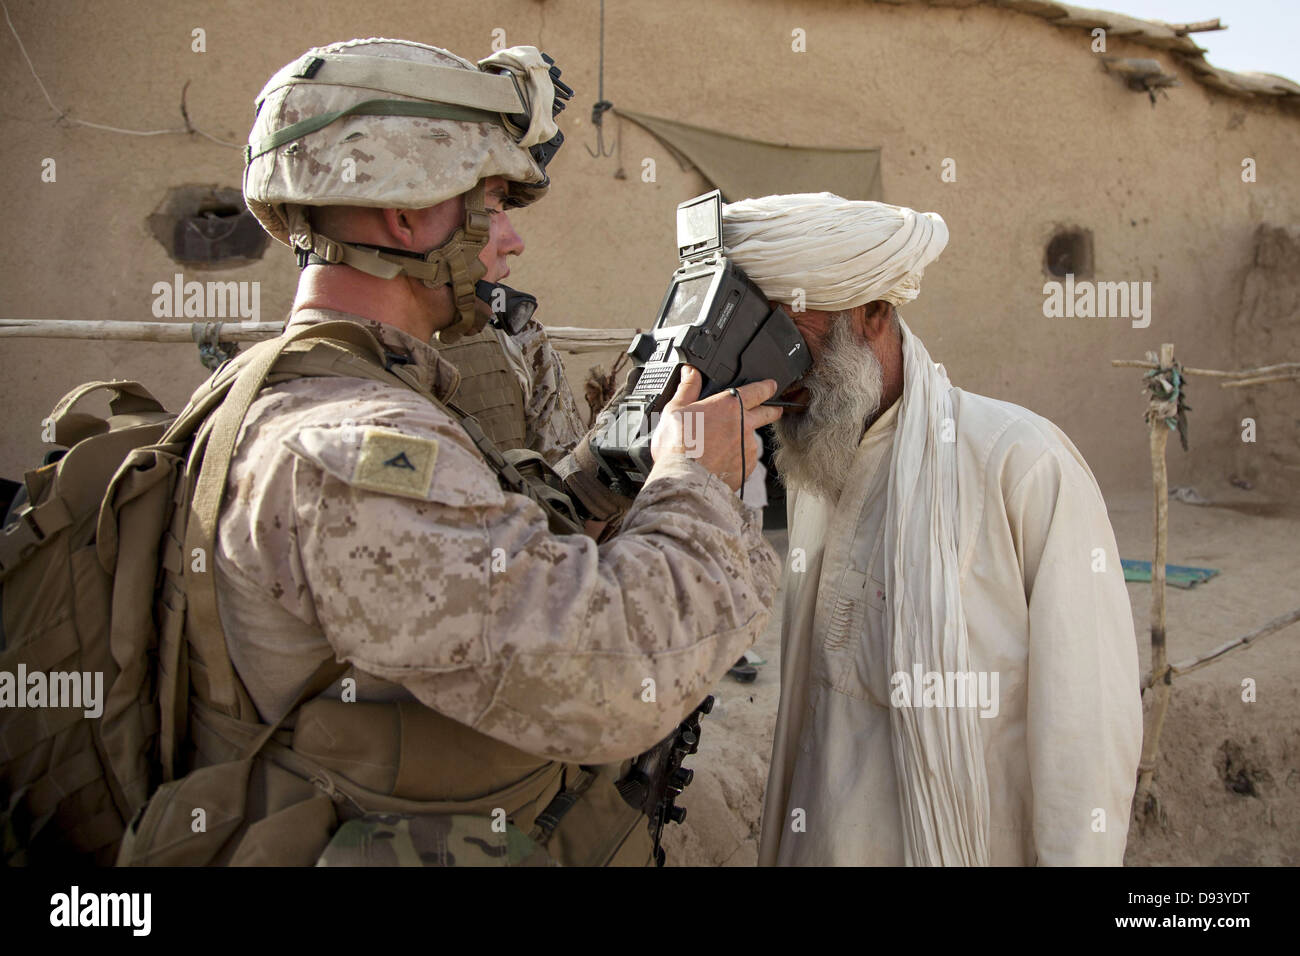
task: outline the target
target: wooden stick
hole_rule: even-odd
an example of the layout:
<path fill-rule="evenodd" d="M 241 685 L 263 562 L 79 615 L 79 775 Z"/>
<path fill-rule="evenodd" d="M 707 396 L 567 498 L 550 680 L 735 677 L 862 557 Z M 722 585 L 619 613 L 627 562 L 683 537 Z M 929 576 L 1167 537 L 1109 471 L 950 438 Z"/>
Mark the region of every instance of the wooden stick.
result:
<path fill-rule="evenodd" d="M 1152 465 L 1155 530 L 1150 621 L 1152 674 L 1158 675 L 1149 723 L 1144 735 L 1135 800 L 1136 811 L 1149 820 L 1155 816 L 1151 788 L 1158 752 L 1159 740 L 1168 707 L 1171 685 L 1167 670 L 1166 615 L 1165 597 L 1168 508 L 1168 493 L 1166 451 L 1169 430 L 1163 415 L 1154 414 L 1157 403 L 1154 395 L 1151 400 L 1150 431 L 1150 456 Z M 1170 368 L 1175 360 L 1173 343 L 1163 343 L 1160 350 L 1160 368 Z"/>
<path fill-rule="evenodd" d="M 197 324 L 200 328 L 213 323 L 119 321 L 103 320 L 72 320 L 0 319 L 0 337 L 106 340 L 125 340 L 184 343 L 194 344 L 192 327 Z M 226 342 L 252 342 L 275 337 L 283 331 L 284 322 L 241 322 L 238 318 L 220 323 L 219 338 Z"/>
<path fill-rule="evenodd" d="M 1300 372 L 1300 362 L 1287 362 L 1258 368 L 1230 371 L 1189 368 L 1182 369 L 1183 374 L 1222 378 L 1240 379 L 1286 371 L 1295 371 Z M 1111 360 L 1112 367 L 1127 367 L 1149 369 L 1154 369 L 1158 367 L 1156 363 L 1148 361 L 1130 360 Z"/>
<path fill-rule="evenodd" d="M 1300 370 L 1286 374 L 1264 376 L 1221 383 L 1219 388 L 1238 388 L 1274 382 L 1300 380 Z"/>
<path fill-rule="evenodd" d="M 126 340 L 194 344 L 193 327 L 219 324 L 218 339 L 222 342 L 254 342 L 276 337 L 283 331 L 284 322 L 244 322 L 237 319 L 213 323 L 81 320 L 0 319 L 0 337 L 105 340 Z M 632 329 L 592 329 L 573 327 L 547 327 L 548 336 L 556 349 L 575 354 L 625 349 L 638 330 Z"/>
<path fill-rule="evenodd" d="M 1183 676 L 1217 661 L 1232 651 L 1248 646 L 1262 638 L 1284 629 L 1300 620 L 1300 608 L 1272 620 L 1249 634 L 1231 640 L 1202 656 L 1168 666 L 1167 671 L 1170 679 Z M 1142 688 L 1152 687 L 1156 676 L 1154 671 L 1143 677 Z"/>
<path fill-rule="evenodd" d="M 1220 17 L 1207 20 L 1182 24 L 1170 24 L 1171 29 L 1178 35 L 1184 36 L 1190 33 L 1215 31 L 1227 29 L 1226 26 L 1221 25 Z"/>
<path fill-rule="evenodd" d="M 556 327 L 546 326 L 547 335 L 555 348 L 573 354 L 579 354 L 615 350 L 624 352 L 640 329 L 591 329 L 572 327 Z"/>

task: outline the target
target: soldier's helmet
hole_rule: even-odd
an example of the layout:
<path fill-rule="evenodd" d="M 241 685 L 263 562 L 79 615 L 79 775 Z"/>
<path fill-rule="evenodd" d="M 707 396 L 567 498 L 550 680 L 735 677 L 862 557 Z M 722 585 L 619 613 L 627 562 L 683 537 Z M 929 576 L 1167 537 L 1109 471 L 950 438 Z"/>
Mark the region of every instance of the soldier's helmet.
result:
<path fill-rule="evenodd" d="M 311 49 L 275 74 L 256 98 L 256 117 L 245 152 L 244 194 L 247 205 L 269 234 L 297 251 L 300 265 L 343 263 L 380 277 L 415 276 L 430 286 L 452 285 L 460 315 L 450 337 L 481 329 L 484 315 L 475 315 L 472 289 L 484 270 L 476 258 L 488 240 L 488 219 L 483 200 L 483 180 L 500 175 L 508 181 L 508 205 L 525 206 L 544 195 L 549 184 L 545 166 L 563 140 L 554 119 L 573 92 L 559 80 L 559 69 L 533 46 L 514 47 L 475 63 L 440 48 L 403 40 L 361 39 Z M 343 205 L 385 208 L 425 208 L 465 194 L 465 224 L 443 245 L 423 256 L 338 242 L 313 231 L 306 209 L 313 206 Z"/>

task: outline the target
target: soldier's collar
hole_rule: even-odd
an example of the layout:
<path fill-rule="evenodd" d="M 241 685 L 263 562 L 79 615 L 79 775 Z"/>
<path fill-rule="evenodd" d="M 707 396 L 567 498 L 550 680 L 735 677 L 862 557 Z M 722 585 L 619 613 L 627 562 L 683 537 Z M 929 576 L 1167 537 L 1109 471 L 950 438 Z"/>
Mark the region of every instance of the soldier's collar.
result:
<path fill-rule="evenodd" d="M 356 314 L 324 309 L 304 309 L 292 314 L 287 325 L 296 326 L 343 319 L 359 324 L 376 336 L 390 361 L 404 364 L 420 383 L 442 401 L 450 400 L 459 387 L 461 376 L 459 371 L 432 346 L 394 326 Z"/>

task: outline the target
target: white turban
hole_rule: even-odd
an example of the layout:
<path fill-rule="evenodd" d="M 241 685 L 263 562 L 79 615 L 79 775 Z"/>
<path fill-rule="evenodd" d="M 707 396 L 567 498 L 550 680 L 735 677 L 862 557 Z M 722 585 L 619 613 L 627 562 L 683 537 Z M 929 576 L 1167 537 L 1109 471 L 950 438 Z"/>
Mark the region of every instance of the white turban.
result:
<path fill-rule="evenodd" d="M 941 254 L 948 240 L 947 227 L 940 215 L 877 202 L 846 200 L 828 192 L 770 196 L 723 205 L 724 254 L 739 266 L 771 299 L 791 306 L 801 289 L 804 308 L 828 311 L 848 309 L 875 300 L 885 300 L 897 306 L 916 298 L 924 268 Z"/>

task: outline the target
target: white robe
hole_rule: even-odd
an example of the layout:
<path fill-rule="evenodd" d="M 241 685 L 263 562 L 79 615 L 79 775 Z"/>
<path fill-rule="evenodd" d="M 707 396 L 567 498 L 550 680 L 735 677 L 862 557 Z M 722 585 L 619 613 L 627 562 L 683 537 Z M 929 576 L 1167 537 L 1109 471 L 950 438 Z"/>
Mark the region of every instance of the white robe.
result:
<path fill-rule="evenodd" d="M 1090 470 L 1066 435 L 1046 420 L 1020 407 L 953 388 L 957 448 L 960 586 L 968 626 L 971 669 L 997 678 L 996 715 L 979 719 L 988 778 L 990 813 L 989 854 L 992 865 L 1074 864 L 1121 865 L 1143 733 L 1135 634 L 1120 561 L 1103 499 Z M 759 862 L 764 865 L 901 865 L 905 858 L 889 716 L 891 689 L 884 622 L 883 511 L 899 401 L 869 428 L 859 447 L 847 486 L 835 504 L 794 490 L 788 498 L 790 553 L 786 560 L 780 703 L 762 825 Z"/>

